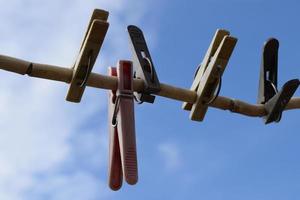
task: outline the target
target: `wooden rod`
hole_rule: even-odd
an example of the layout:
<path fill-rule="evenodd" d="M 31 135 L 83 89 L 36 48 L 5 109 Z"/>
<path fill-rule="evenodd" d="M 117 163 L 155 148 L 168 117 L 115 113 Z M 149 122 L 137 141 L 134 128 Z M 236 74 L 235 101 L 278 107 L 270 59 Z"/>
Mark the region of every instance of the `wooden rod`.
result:
<path fill-rule="evenodd" d="M 70 83 L 72 78 L 73 70 L 70 68 L 65 68 L 56 66 L 41 64 L 33 63 L 18 59 L 6 56 L 0 55 L 0 69 L 24 75 L 24 74 L 28 74 L 29 76 L 46 79 L 68 83 Z M 233 99 L 226 97 L 219 96 L 213 103 L 209 104 L 210 107 L 226 110 L 248 116 L 255 117 L 261 117 L 267 114 L 263 104 L 250 104 L 241 100 Z M 197 93 L 191 90 L 185 89 L 162 83 L 161 84 L 161 91 L 158 93 L 156 95 L 180 101 L 191 103 L 195 103 L 197 97 Z M 113 90 L 117 89 L 117 78 L 115 77 L 93 73 L 91 73 L 87 82 L 87 86 L 104 89 Z M 287 106 L 285 110 L 300 109 L 300 98 L 296 97 L 291 99 Z M 141 92 L 144 90 L 144 82 L 139 79 L 134 79 L 134 91 Z"/>

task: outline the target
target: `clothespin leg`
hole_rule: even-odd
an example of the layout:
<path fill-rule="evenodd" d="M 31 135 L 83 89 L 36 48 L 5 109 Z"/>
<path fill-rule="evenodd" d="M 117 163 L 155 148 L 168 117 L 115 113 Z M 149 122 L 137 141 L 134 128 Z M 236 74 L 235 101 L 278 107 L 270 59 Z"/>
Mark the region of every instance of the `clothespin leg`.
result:
<path fill-rule="evenodd" d="M 119 97 L 119 103 L 117 119 L 118 137 L 119 137 L 121 157 L 122 164 L 124 177 L 128 184 L 132 185 L 137 183 L 138 179 L 137 157 L 136 148 L 135 124 L 134 117 L 134 109 L 133 86 L 133 74 L 132 63 L 129 61 L 119 61 L 118 68 L 118 89 L 117 94 Z"/>
<path fill-rule="evenodd" d="M 113 126 L 112 121 L 112 119 L 114 111 L 116 98 L 116 91 L 111 91 L 109 93 L 108 104 L 109 112 L 108 110 L 108 115 L 109 137 L 109 187 L 113 190 L 117 190 L 121 188 L 122 184 L 123 176 L 121 163 L 121 159 L 119 143 L 118 134 L 117 128 Z M 109 75 L 113 76 L 117 76 L 117 73 L 116 68 L 109 67 Z"/>

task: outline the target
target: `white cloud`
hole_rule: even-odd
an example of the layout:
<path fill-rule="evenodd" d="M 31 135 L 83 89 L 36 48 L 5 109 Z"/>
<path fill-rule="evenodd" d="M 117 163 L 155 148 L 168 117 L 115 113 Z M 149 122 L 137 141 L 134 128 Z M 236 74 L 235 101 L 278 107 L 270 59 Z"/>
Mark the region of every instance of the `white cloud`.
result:
<path fill-rule="evenodd" d="M 107 136 L 103 129 L 106 124 L 107 119 L 102 116 L 107 99 L 103 92 L 93 89 L 87 88 L 81 104 L 66 103 L 64 99 L 67 91 L 67 84 L 25 77 L 6 72 L 0 70 L 0 199 L 18 200 L 23 199 L 34 199 L 33 195 L 45 199 L 93 199 L 106 198 L 109 194 L 106 188 L 106 180 L 102 180 L 93 174 L 94 167 L 106 174 L 105 164 L 107 156 L 106 143 Z M 127 43 L 126 24 L 138 22 L 147 7 L 139 1 L 129 0 L 97 0 L 87 1 L 83 0 L 63 1 L 56 0 L 50 1 L 42 1 L 36 0 L 20 1 L 16 0 L 6 1 L 0 0 L 1 5 L 0 12 L 0 53 L 38 62 L 66 66 L 72 66 L 77 53 L 91 13 L 94 8 L 103 8 L 110 11 L 110 29 L 97 63 L 95 69 L 99 71 L 99 66 L 108 66 L 108 64 L 115 64 L 119 58 L 129 58 L 130 54 Z M 132 12 L 132 7 L 139 7 L 139 12 Z M 100 119 L 92 123 L 95 117 Z"/>
<path fill-rule="evenodd" d="M 164 165 L 167 171 L 175 171 L 181 168 L 182 166 L 182 159 L 180 154 L 180 150 L 178 146 L 175 143 L 171 142 L 164 142 L 166 143 L 162 143 L 158 146 L 158 150 L 164 161 Z"/>

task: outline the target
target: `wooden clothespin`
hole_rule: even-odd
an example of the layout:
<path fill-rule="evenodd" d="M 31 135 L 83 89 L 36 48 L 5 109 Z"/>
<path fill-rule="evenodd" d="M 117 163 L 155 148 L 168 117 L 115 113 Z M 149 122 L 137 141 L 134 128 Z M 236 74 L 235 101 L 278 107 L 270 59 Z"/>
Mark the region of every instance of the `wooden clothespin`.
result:
<path fill-rule="evenodd" d="M 67 101 L 76 102 L 80 102 L 84 91 L 86 86 L 87 81 L 99 53 L 109 26 L 107 21 L 109 13 L 106 11 L 98 9 L 95 9 L 90 20 L 88 27 L 81 46 L 79 54 L 75 63 L 73 67 L 73 74 L 68 93 L 66 99 Z"/>
<path fill-rule="evenodd" d="M 137 159 L 135 130 L 134 109 L 133 82 L 133 74 L 132 63 L 129 61 L 119 61 L 118 68 L 109 68 L 109 75 L 116 76 L 118 77 L 118 90 L 109 92 L 109 112 L 108 116 L 110 140 L 109 155 L 109 185 L 111 189 L 118 190 L 122 185 L 123 175 L 128 184 L 133 184 L 137 183 L 138 177 Z"/>
<path fill-rule="evenodd" d="M 196 73 L 191 89 L 192 90 L 197 92 L 197 99 L 194 104 L 186 103 L 183 104 L 182 108 L 186 110 L 191 110 L 190 117 L 191 120 L 199 121 L 203 120 L 205 115 L 208 108 L 208 104 L 212 102 L 215 99 L 214 96 L 215 91 L 219 83 L 219 87 L 220 87 L 222 75 L 226 67 L 237 41 L 237 38 L 231 37 L 229 32 L 225 30 L 217 30 L 206 54 L 201 65 L 199 67 Z"/>
<path fill-rule="evenodd" d="M 277 88 L 278 66 L 278 57 L 279 41 L 274 38 L 270 38 L 264 45 L 263 49 L 260 76 L 259 82 L 258 99 L 258 104 L 264 104 L 265 108 L 268 113 L 264 118 L 265 124 L 273 122 L 279 122 L 281 119 L 282 113 L 288 103 L 297 89 L 300 83 L 299 79 L 293 79 L 285 83 L 281 90 L 279 92 Z"/>

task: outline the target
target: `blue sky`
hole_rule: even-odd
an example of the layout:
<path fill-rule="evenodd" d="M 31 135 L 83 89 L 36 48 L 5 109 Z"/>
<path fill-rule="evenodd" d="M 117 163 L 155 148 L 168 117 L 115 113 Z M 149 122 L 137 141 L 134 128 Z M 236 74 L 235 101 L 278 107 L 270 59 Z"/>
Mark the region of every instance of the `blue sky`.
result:
<path fill-rule="evenodd" d="M 265 126 L 260 118 L 250 118 L 210 108 L 203 123 L 189 121 L 189 113 L 181 109 L 181 102 L 157 97 L 154 105 L 146 104 L 136 106 L 136 126 L 138 150 L 139 182 L 134 186 L 123 185 L 122 189 L 117 192 L 110 191 L 107 184 L 108 137 L 107 126 L 107 91 L 88 88 L 80 104 L 69 103 L 64 100 L 68 89 L 66 84 L 20 76 L 0 71 L 0 199 L 9 200 L 63 200 L 158 199 L 255 200 L 299 199 L 300 195 L 300 174 L 298 120 L 300 112 L 296 110 L 285 112 L 280 123 Z M 300 76 L 299 58 L 300 52 L 298 47 L 300 31 L 298 24 L 300 3 L 296 1 L 246 0 L 210 0 L 200 1 L 156 0 L 148 1 L 126 0 L 106 0 L 40 1 L 34 0 L 20 1 L 16 0 L 6 1 L 0 0 L 0 53 L 33 61 L 71 67 L 75 59 L 91 13 L 94 8 L 101 8 L 110 11 L 110 29 L 93 72 L 106 73 L 108 66 L 115 65 L 119 59 L 131 59 L 126 28 L 129 24 L 139 25 L 144 31 L 160 81 L 166 83 L 186 88 L 190 87 L 195 69 L 202 59 L 217 28 L 228 29 L 239 40 L 223 77 L 221 95 L 239 99 L 252 103 L 256 102 L 261 55 L 261 51 L 264 41 L 270 37 L 275 37 L 280 40 L 279 61 L 279 88 L 286 81 Z"/>

